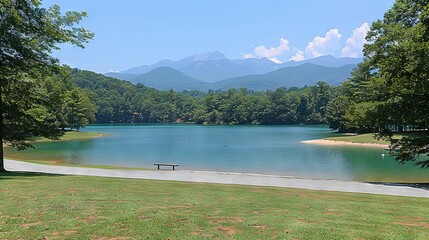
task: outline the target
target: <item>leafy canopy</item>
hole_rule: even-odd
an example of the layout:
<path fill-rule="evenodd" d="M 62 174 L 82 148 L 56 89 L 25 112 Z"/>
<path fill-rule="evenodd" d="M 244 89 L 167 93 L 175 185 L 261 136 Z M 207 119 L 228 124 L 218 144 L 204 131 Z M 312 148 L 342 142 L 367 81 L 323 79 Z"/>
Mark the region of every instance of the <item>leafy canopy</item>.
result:
<path fill-rule="evenodd" d="M 429 167 L 429 159 L 423 159 L 418 156 L 429 154 L 428 128 L 429 108 L 429 0 L 397 0 L 392 8 L 386 12 L 384 18 L 373 23 L 366 39 L 368 43 L 364 47 L 364 62 L 357 67 L 349 81 L 344 84 L 346 95 L 351 101 L 350 106 L 345 114 L 346 124 L 349 128 L 364 131 L 380 131 L 380 137 L 388 139 L 391 143 L 391 151 L 401 163 L 412 161 L 423 167 Z M 401 132 L 408 129 L 420 133 L 404 137 L 399 140 L 392 139 L 392 131 Z"/>
<path fill-rule="evenodd" d="M 76 46 L 81 47 L 93 37 L 93 33 L 81 27 L 75 26 L 85 17 L 87 13 L 71 12 L 61 13 L 59 6 L 55 5 L 49 8 L 43 8 L 39 0 L 0 0 L 0 131 L 1 147 L 3 142 L 19 148 L 25 148 L 29 146 L 24 141 L 33 136 L 41 136 L 49 138 L 58 138 L 62 133 L 59 128 L 60 124 L 54 113 L 56 106 L 45 99 L 43 94 L 45 90 L 43 83 L 46 77 L 60 71 L 58 67 L 58 60 L 51 56 L 52 51 L 58 49 L 58 44 L 68 43 Z M 3 150 L 0 154 L 1 161 L 0 170 L 3 170 Z"/>

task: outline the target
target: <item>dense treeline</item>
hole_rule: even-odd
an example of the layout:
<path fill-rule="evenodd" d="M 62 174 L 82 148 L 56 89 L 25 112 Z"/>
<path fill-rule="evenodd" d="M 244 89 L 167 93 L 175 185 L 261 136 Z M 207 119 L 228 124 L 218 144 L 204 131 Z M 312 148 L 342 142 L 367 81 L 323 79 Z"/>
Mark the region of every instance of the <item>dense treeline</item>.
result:
<path fill-rule="evenodd" d="M 422 167 L 429 167 L 429 13 L 429 0 L 397 0 L 392 8 L 385 14 L 383 19 L 373 23 L 366 39 L 368 43 L 364 47 L 364 60 L 353 73 L 351 78 L 343 84 L 341 88 L 342 94 L 336 98 L 328 105 L 327 118 L 332 128 L 341 131 L 370 132 L 377 132 L 379 137 L 387 139 L 390 143 L 391 153 L 395 155 L 399 162 L 414 161 Z M 399 133 L 400 138 L 393 138 L 393 133 Z M 427 155 L 426 160 L 421 155 Z"/>
<path fill-rule="evenodd" d="M 206 93 L 192 91 L 179 93 L 172 91 L 158 91 L 144 86 L 140 84 L 134 85 L 128 82 L 107 77 L 88 71 L 69 69 L 71 73 L 70 77 L 77 86 L 91 98 L 96 107 L 94 114 L 96 123 L 125 123 L 190 122 L 201 124 L 282 124 L 309 123 L 326 123 L 326 108 L 329 100 L 335 96 L 337 91 L 326 83 L 320 82 L 315 86 L 288 89 L 280 88 L 274 91 L 260 92 L 253 92 L 246 89 L 222 91 L 210 91 Z"/>
<path fill-rule="evenodd" d="M 89 93 L 82 90 L 68 77 L 70 73 L 60 68 L 58 74 L 41 79 L 37 83 L 32 81 L 16 82 L 7 87 L 4 87 L 4 91 L 8 96 L 5 102 L 9 109 L 20 104 L 27 106 L 24 113 L 20 113 L 18 108 L 9 114 L 16 117 L 21 116 L 21 123 L 9 121 L 12 116 L 7 115 L 6 123 L 10 126 L 9 131 L 10 134 L 17 134 L 22 133 L 26 137 L 38 136 L 38 133 L 26 133 L 19 126 L 23 122 L 31 126 L 38 127 L 30 121 L 35 121 L 42 122 L 47 125 L 54 131 L 59 130 L 65 131 L 65 129 L 78 130 L 89 123 L 96 121 L 95 117 L 96 107 L 90 99 Z M 19 87 L 28 89 L 25 95 L 13 90 Z M 41 129 L 39 131 L 47 131 Z"/>

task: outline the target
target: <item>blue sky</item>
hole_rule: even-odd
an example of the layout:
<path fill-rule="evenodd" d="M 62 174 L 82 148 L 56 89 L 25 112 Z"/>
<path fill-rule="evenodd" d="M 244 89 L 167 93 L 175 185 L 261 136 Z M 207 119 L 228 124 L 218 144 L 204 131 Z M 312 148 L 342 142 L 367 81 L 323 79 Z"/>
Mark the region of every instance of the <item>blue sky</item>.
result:
<path fill-rule="evenodd" d="M 291 60 L 301 60 L 329 54 L 339 57 L 344 56 L 359 57 L 364 35 L 373 21 L 382 18 L 384 14 L 393 4 L 395 0 L 356 0 L 352 1 L 336 0 L 267 0 L 263 1 L 249 0 L 218 0 L 214 1 L 186 0 L 94 0 L 90 1 L 44 0 L 42 5 L 47 6 L 58 4 L 62 10 L 87 11 L 88 17 L 80 24 L 95 33 L 95 38 L 83 49 L 63 45 L 61 50 L 53 53 L 63 63 L 76 67 L 101 72 L 124 70 L 141 64 L 151 64 L 163 59 L 177 60 L 193 54 L 216 50 L 225 54 L 228 58 L 267 57 L 276 62 L 285 62 Z"/>

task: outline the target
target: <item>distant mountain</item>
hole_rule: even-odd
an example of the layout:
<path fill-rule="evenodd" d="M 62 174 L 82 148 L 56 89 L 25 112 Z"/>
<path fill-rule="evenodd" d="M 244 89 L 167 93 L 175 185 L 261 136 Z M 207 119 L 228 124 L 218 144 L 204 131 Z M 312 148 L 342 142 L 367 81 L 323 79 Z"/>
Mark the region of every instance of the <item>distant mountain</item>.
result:
<path fill-rule="evenodd" d="M 246 59 L 238 59 L 230 60 L 235 63 L 243 66 L 249 69 L 250 73 L 248 74 L 264 74 L 278 69 L 283 67 L 279 64 L 275 63 L 267 58 L 255 59 L 257 58 L 250 58 Z"/>
<path fill-rule="evenodd" d="M 121 76 L 126 76 L 121 78 L 121 79 L 130 81 L 135 84 L 137 83 L 141 83 L 145 86 L 155 88 L 159 90 L 168 90 L 173 89 L 177 91 L 190 90 L 199 90 L 203 91 L 207 89 L 207 83 L 201 81 L 193 78 L 179 71 L 172 68 L 166 67 L 161 67 L 148 72 L 148 73 L 136 75 L 130 74 L 118 75 Z"/>
<path fill-rule="evenodd" d="M 197 79 L 200 79 L 206 82 L 213 82 L 230 78 L 238 76 L 242 76 L 247 75 L 252 72 L 250 69 L 245 66 L 235 63 L 227 59 L 211 61 L 197 61 L 184 67 L 177 69 L 188 75 Z"/>
<path fill-rule="evenodd" d="M 362 58 L 337 58 L 329 55 L 327 56 L 323 56 L 299 62 L 291 61 L 281 64 L 277 64 L 266 58 L 258 59 L 254 58 L 250 59 L 229 59 L 221 52 L 216 51 L 197 54 L 184 58 L 178 61 L 166 60 L 162 60 L 154 64 L 148 65 L 142 65 L 119 72 L 119 74 L 144 74 L 161 67 L 167 67 L 175 69 L 193 78 L 207 82 L 214 82 L 230 78 L 240 77 L 248 75 L 259 74 L 264 74 L 286 67 L 294 67 L 309 63 L 329 67 L 339 67 L 350 64 L 357 64 L 361 62 Z M 107 73 L 106 76 L 115 76 L 122 79 L 127 79 L 131 77 L 128 75 L 118 75 L 118 73 Z"/>
<path fill-rule="evenodd" d="M 308 63 L 324 66 L 329 67 L 340 67 L 346 65 L 352 64 L 356 65 L 363 61 L 363 59 L 361 58 L 355 58 L 345 57 L 337 58 L 333 56 L 329 55 L 324 55 L 326 56 L 322 56 L 315 58 L 306 60 L 298 62 L 294 61 L 290 61 L 280 64 L 282 68 L 283 67 L 292 67 L 297 66 Z"/>
<path fill-rule="evenodd" d="M 198 54 L 193 55 L 188 57 L 186 57 L 178 61 L 173 61 L 168 59 L 164 60 L 162 60 L 154 64 L 148 65 L 142 65 L 132 68 L 120 72 L 118 73 L 141 74 L 146 73 L 154 69 L 162 67 L 168 67 L 176 69 L 182 68 L 193 63 L 201 61 L 214 61 L 225 60 L 227 59 L 224 54 L 217 51 L 213 52 L 209 52 Z"/>
<path fill-rule="evenodd" d="M 327 67 L 309 63 L 307 63 L 294 67 L 287 67 L 279 69 L 275 71 L 260 75 L 251 75 L 233 78 L 228 79 L 214 83 L 210 87 L 214 89 L 226 90 L 231 88 L 235 88 L 237 89 L 243 87 L 254 90 L 273 90 L 282 87 L 301 87 L 307 85 L 315 85 L 317 82 L 322 81 L 326 82 L 331 85 L 338 85 L 345 80 L 350 77 L 352 71 L 356 66 L 355 64 L 351 64 L 340 67 Z"/>
<path fill-rule="evenodd" d="M 307 85 L 313 85 L 320 81 L 324 81 L 331 85 L 338 85 L 343 81 L 350 77 L 352 71 L 357 65 L 351 64 L 340 67 L 329 67 L 308 63 L 293 67 L 286 67 L 264 74 L 252 74 L 240 77 L 235 77 L 220 81 L 209 83 L 198 80 L 179 71 L 172 68 L 164 67 L 158 68 L 144 74 L 121 74 L 115 73 L 109 74 L 109 76 L 118 78 L 123 80 L 127 80 L 133 83 L 141 83 L 146 86 L 155 88 L 159 90 L 166 90 L 173 89 L 177 91 L 192 90 L 206 91 L 210 89 L 215 90 L 226 90 L 232 88 L 238 89 L 243 87 L 257 91 L 274 90 L 280 87 L 301 87 Z"/>
<path fill-rule="evenodd" d="M 143 74 L 160 67 L 169 67 L 180 71 L 194 78 L 207 82 L 213 82 L 229 78 L 251 74 L 261 74 L 278 69 L 277 64 L 265 58 L 263 59 L 241 59 L 233 60 L 227 59 L 223 53 L 217 51 L 213 52 L 209 52 L 193 55 L 182 59 L 178 61 L 166 60 L 162 60 L 154 64 L 148 65 L 142 65 L 119 72 L 121 74 Z M 112 76 L 112 73 L 107 73 L 106 76 Z"/>

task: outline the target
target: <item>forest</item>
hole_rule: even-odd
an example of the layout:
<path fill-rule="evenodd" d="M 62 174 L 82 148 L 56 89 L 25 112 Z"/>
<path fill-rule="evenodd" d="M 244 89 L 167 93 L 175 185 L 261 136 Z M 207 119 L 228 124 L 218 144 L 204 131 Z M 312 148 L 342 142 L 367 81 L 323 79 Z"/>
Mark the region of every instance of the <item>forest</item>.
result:
<path fill-rule="evenodd" d="M 63 67 L 63 73 L 49 78 L 45 82 L 45 87 L 51 103 L 56 101 L 62 121 L 61 128 L 77 129 L 89 123 L 176 123 L 217 124 L 284 124 L 323 123 L 327 122 L 326 110 L 328 102 L 338 94 L 337 88 L 331 86 L 321 81 L 317 85 L 301 88 L 280 88 L 274 91 L 256 92 L 246 89 L 202 92 L 194 91 L 184 91 L 179 93 L 172 90 L 168 91 L 159 91 L 140 84 L 134 85 L 129 82 L 107 77 L 103 75 L 88 71 Z"/>

